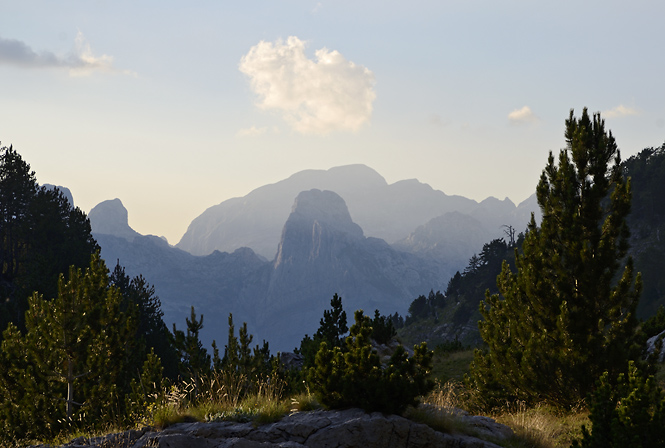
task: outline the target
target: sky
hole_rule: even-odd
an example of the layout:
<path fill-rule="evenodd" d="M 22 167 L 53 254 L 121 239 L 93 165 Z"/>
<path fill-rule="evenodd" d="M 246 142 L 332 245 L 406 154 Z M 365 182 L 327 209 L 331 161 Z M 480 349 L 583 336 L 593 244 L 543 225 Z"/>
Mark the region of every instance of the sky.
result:
<path fill-rule="evenodd" d="M 660 146 L 665 140 L 665 35 L 662 31 L 665 2 L 604 0 L 541 2 L 521 0 L 355 1 L 251 0 L 238 2 L 212 1 L 0 0 L 0 142 L 17 150 L 36 172 L 38 182 L 68 186 L 78 207 L 87 212 L 103 200 L 120 198 L 129 212 L 129 224 L 140 233 L 164 236 L 175 245 L 191 221 L 209 207 L 304 170 L 362 163 L 378 171 L 389 183 L 415 178 L 443 192 L 481 200 L 491 196 L 519 203 L 533 193 L 548 155 L 564 147 L 564 122 L 571 110 L 600 112 L 616 139 L 624 159 L 647 147 Z"/>

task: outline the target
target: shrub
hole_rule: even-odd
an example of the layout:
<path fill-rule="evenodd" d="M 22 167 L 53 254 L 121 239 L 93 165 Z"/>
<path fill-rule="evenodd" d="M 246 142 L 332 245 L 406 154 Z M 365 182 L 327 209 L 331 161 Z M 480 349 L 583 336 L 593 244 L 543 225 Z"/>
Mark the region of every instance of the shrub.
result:
<path fill-rule="evenodd" d="M 408 406 L 417 404 L 417 397 L 426 393 L 433 388 L 433 384 L 427 377 L 432 365 L 432 352 L 427 350 L 426 342 L 414 347 L 414 356 L 409 359 L 403 347 L 398 347 L 386 366 L 382 366 L 378 356 L 371 346 L 372 325 L 370 319 L 360 310 L 355 312 L 355 321 L 346 340 L 346 352 L 342 352 L 338 347 L 329 348 L 324 341 L 316 355 L 315 366 L 309 369 L 308 379 L 314 393 L 323 405 L 333 408 L 359 407 L 369 412 L 377 411 L 397 414 L 402 413 Z"/>
<path fill-rule="evenodd" d="M 595 448 L 609 448 L 630 447 L 635 448 L 665 446 L 665 397 L 662 390 L 656 383 L 652 376 L 645 378 L 638 370 L 634 363 L 630 362 L 627 376 L 620 374 L 617 383 L 613 388 L 606 371 L 601 377 L 597 384 L 596 390 L 591 394 L 591 411 L 589 417 L 592 425 L 590 432 L 586 427 L 582 427 L 582 439 L 573 443 L 572 447 Z"/>

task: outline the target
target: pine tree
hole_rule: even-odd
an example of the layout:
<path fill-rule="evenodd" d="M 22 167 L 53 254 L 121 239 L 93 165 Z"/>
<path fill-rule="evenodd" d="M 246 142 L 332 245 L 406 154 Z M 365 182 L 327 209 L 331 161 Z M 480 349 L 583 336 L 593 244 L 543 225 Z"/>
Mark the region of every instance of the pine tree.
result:
<path fill-rule="evenodd" d="M 132 279 L 125 273 L 125 269 L 118 262 L 110 276 L 110 282 L 122 293 L 122 302 L 121 307 L 123 311 L 135 306 L 138 312 L 136 337 L 137 343 L 137 367 L 142 364 L 152 349 L 160 360 L 164 370 L 164 375 L 169 378 L 174 379 L 178 376 L 178 369 L 179 355 L 173 344 L 174 338 L 163 320 L 163 313 L 160 298 L 156 295 L 154 286 L 149 284 L 141 274 Z"/>
<path fill-rule="evenodd" d="M 627 374 L 621 374 L 616 382 L 609 381 L 607 372 L 602 375 L 590 397 L 590 414 L 591 430 L 582 425 L 582 439 L 574 441 L 572 447 L 593 448 L 620 448 L 627 447 L 636 448 L 659 447 L 665 446 L 665 393 L 653 376 L 646 377 L 640 373 L 636 365 L 630 361 Z"/>
<path fill-rule="evenodd" d="M 537 226 L 533 215 L 520 253 L 516 252 L 516 273 L 505 262 L 497 283 L 500 294 L 490 296 L 489 291 L 480 308 L 484 321 L 479 322 L 481 335 L 488 349 L 476 352 L 467 382 L 491 403 L 510 398 L 533 402 L 542 400 L 569 407 L 582 399 L 592 390 L 595 380 L 606 370 L 613 379 L 628 365 L 628 360 L 639 357 L 638 349 L 632 344 L 637 323 L 635 312 L 641 287 L 639 274 L 635 280 L 631 259 L 620 270 L 620 262 L 626 255 L 629 236 L 626 217 L 630 209 L 630 181 L 623 178 L 619 152 L 612 134 L 605 131 L 604 123 L 599 114 L 590 117 L 585 109 L 580 119 L 575 118 L 572 110 L 566 124 L 566 148 L 560 152 L 557 166 L 551 153 L 537 188 L 537 197 L 543 216 L 541 225 Z"/>
<path fill-rule="evenodd" d="M 97 253 L 85 271 L 71 267 L 67 282 L 62 275 L 59 280 L 57 297 L 48 301 L 36 292 L 29 300 L 29 307 L 26 313 L 26 334 L 22 335 L 15 325 L 10 324 L 4 334 L 0 390 L 0 410 L 17 434 L 21 436 L 53 434 L 74 421 L 95 425 L 117 421 L 124 416 L 124 402 L 121 398 L 130 388 L 132 373 L 128 367 L 133 356 L 136 322 L 134 310 L 120 311 L 121 297 L 117 289 L 108 284 L 108 270 Z"/>
<path fill-rule="evenodd" d="M 173 325 L 174 343 L 175 347 L 180 351 L 181 362 L 180 363 L 180 372 L 183 377 L 193 379 L 197 385 L 202 377 L 210 373 L 212 360 L 210 356 L 200 340 L 199 334 L 203 326 L 203 315 L 197 320 L 196 313 L 193 305 L 191 311 L 190 318 L 186 318 L 186 333 L 176 328 L 175 324 Z"/>
<path fill-rule="evenodd" d="M 324 310 L 324 315 L 320 322 L 320 326 L 315 335 L 315 339 L 326 341 L 333 346 L 337 347 L 341 347 L 343 343 L 343 336 L 348 330 L 346 313 L 343 309 L 342 304 L 342 298 L 335 294 L 331 300 L 331 310 Z"/>
<path fill-rule="evenodd" d="M 308 382 L 322 404 L 333 408 L 360 407 L 369 412 L 401 413 L 410 405 L 416 404 L 417 398 L 430 390 L 433 384 L 427 379 L 432 365 L 433 352 L 427 350 L 426 342 L 414 347 L 414 356 L 409 359 L 404 348 L 400 346 L 392 355 L 386 366 L 382 366 L 379 357 L 371 345 L 372 321 L 361 309 L 354 314 L 355 320 L 345 341 L 345 353 L 337 346 L 329 350 L 327 341 L 322 341 L 316 355 L 314 367 L 308 369 Z"/>
<path fill-rule="evenodd" d="M 85 268 L 91 257 L 99 248 L 92 236 L 89 220 L 81 210 L 72 206 L 59 190 L 39 187 L 29 164 L 11 147 L 0 147 L 0 330 L 4 330 L 9 322 L 16 324 L 21 330 L 25 330 L 24 314 L 28 306 L 28 298 L 37 290 L 49 299 L 57 294 L 58 278 L 60 274 L 66 274 L 70 266 Z"/>
<path fill-rule="evenodd" d="M 308 368 L 314 365 L 316 353 L 318 352 L 322 342 L 326 342 L 327 346 L 331 348 L 337 347 L 343 350 L 345 342 L 344 335 L 348 332 L 347 317 L 346 313 L 343 309 L 342 298 L 335 293 L 331 301 L 331 310 L 324 310 L 324 315 L 320 320 L 320 326 L 312 339 L 308 334 L 302 339 L 300 348 L 295 351 L 302 354 L 304 367 Z"/>

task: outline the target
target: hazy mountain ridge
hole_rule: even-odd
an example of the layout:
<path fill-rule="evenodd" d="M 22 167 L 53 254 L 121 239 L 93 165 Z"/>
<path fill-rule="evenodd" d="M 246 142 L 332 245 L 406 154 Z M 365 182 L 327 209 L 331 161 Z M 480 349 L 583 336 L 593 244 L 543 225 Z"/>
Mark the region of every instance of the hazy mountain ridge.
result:
<path fill-rule="evenodd" d="M 343 198 L 353 219 L 364 231 L 366 235 L 383 239 L 390 243 L 403 239 L 417 227 L 435 217 L 451 211 L 469 213 L 479 207 L 478 202 L 459 196 L 450 196 L 414 179 L 389 184 L 375 171 L 364 165 L 349 165 L 323 170 L 308 170 L 299 172 L 282 181 L 255 189 L 244 197 L 230 199 L 208 209 L 193 221 L 177 246 L 194 254 L 203 255 L 210 253 L 214 250 L 231 251 L 244 246 L 249 247 L 269 259 L 274 257 L 284 223 L 288 217 L 294 199 L 300 192 L 315 189 L 334 191 Z"/>
<path fill-rule="evenodd" d="M 130 241 L 121 237 L 104 234 L 95 234 L 102 249 L 102 255 L 111 267 L 118 258 L 130 276 L 141 274 L 154 284 L 161 299 L 166 321 L 169 325 L 173 322 L 182 327 L 192 305 L 205 316 L 202 338 L 208 343 L 214 338 L 223 344 L 226 336 L 226 319 L 231 312 L 236 322 L 246 322 L 259 341 L 266 338 L 276 349 L 289 350 L 298 345 L 305 333 L 311 334 L 317 329 L 319 319 L 334 293 L 342 295 L 347 310 L 364 309 L 368 314 L 379 308 L 384 313 L 405 312 L 412 297 L 429 288 L 443 288 L 449 276 L 444 267 L 432 259 L 395 250 L 383 240 L 365 237 L 361 228 L 352 221 L 343 199 L 335 193 L 329 191 L 309 190 L 297 196 L 291 215 L 284 225 L 277 258 L 272 262 L 266 261 L 246 247 L 230 253 L 216 251 L 208 256 L 195 256 L 171 246 L 158 237 L 140 236 Z"/>
<path fill-rule="evenodd" d="M 306 332 L 312 335 L 334 292 L 342 296 L 347 310 L 364 309 L 368 314 L 378 309 L 385 314 L 397 312 L 403 315 L 414 298 L 431 290 L 443 290 L 456 270 L 463 269 L 471 255 L 478 252 L 487 240 L 504 236 L 504 225 L 511 225 L 519 231 L 524 229 L 535 201 L 533 197 L 516 207 L 512 201 L 489 198 L 479 204 L 469 199 L 447 195 L 415 180 L 405 180 L 390 185 L 377 173 L 362 164 L 329 169 L 300 171 L 284 181 L 258 188 L 242 198 L 234 198 L 211 208 L 195 219 L 176 248 L 157 237 L 140 236 L 128 225 L 127 212 L 118 199 L 101 203 L 90 212 L 90 219 L 104 257 L 111 268 L 118 258 L 130 275 L 143 274 L 155 287 L 162 300 L 166 321 L 182 327 L 192 305 L 206 318 L 202 335 L 208 343 L 214 338 L 223 343 L 228 314 L 233 313 L 236 323 L 246 321 L 258 340 L 265 339 L 281 350 L 294 348 Z M 193 255 L 182 249 L 188 245 L 200 251 L 216 240 L 231 248 L 204 255 Z M 376 233 L 401 237 L 392 244 L 367 232 L 360 219 Z M 313 188 L 297 191 L 302 185 L 331 185 L 339 191 Z M 283 214 L 277 238 L 273 241 L 276 224 Z M 264 250 L 257 253 L 251 244 Z"/>

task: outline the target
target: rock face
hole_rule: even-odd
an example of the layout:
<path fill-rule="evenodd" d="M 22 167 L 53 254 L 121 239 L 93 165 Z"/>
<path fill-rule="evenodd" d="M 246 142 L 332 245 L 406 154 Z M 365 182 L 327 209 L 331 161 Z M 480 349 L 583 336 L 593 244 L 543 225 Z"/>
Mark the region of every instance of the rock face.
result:
<path fill-rule="evenodd" d="M 65 446 L 71 448 L 99 448 L 110 446 L 133 448 L 161 447 L 178 448 L 200 447 L 211 448 L 269 448 L 273 447 L 294 448 L 306 447 L 319 448 L 385 448 L 389 447 L 410 448 L 499 448 L 495 444 L 475 437 L 459 434 L 449 434 L 436 431 L 429 427 L 395 415 L 386 416 L 379 413 L 368 414 L 358 408 L 342 411 L 318 411 L 292 414 L 278 422 L 256 427 L 251 423 L 220 422 L 175 424 L 162 431 L 131 431 L 93 439 L 77 438 Z M 479 418 L 488 420 L 471 424 L 482 429 L 480 433 L 502 441 L 513 433 L 509 430 L 484 417 Z"/>
<path fill-rule="evenodd" d="M 244 197 L 231 199 L 209 208 L 192 222 L 177 247 L 197 255 L 207 255 L 214 250 L 232 251 L 240 247 L 249 247 L 268 259 L 273 259 L 279 242 L 281 232 L 295 198 L 300 192 L 315 189 L 335 191 L 344 200 L 354 221 L 365 231 L 366 235 L 383 239 L 389 243 L 404 238 L 418 226 L 439 215 L 455 210 L 467 213 L 479 205 L 475 201 L 459 196 L 449 196 L 413 179 L 389 184 L 375 171 L 364 165 L 350 165 L 323 170 L 308 170 L 297 173 L 285 180 L 258 188 Z"/>
<path fill-rule="evenodd" d="M 437 262 L 395 250 L 382 240 L 364 237 L 362 229 L 352 221 L 343 199 L 335 193 L 329 191 L 311 190 L 299 194 L 295 202 L 293 211 L 285 225 L 277 255 L 275 259 L 265 302 L 261 309 L 261 326 L 274 335 L 276 343 L 281 345 L 281 341 L 299 341 L 305 332 L 311 335 L 316 329 L 324 310 L 328 308 L 333 294 L 337 293 L 343 297 L 345 308 L 352 318 L 352 312 L 359 308 L 371 315 L 376 308 L 385 314 L 397 312 L 404 314 L 416 291 L 427 291 L 434 285 L 440 286 L 449 275 Z M 294 312 L 301 316 L 302 326 L 295 327 L 283 324 Z"/>
<path fill-rule="evenodd" d="M 270 343 L 271 350 L 289 351 L 298 346 L 305 334 L 313 334 L 318 327 L 320 319 L 335 293 L 342 296 L 345 309 L 352 319 L 353 310 L 362 309 L 370 315 L 378 308 L 382 314 L 405 313 L 412 299 L 431 289 L 442 289 L 452 273 L 435 260 L 396 250 L 382 240 L 365 237 L 361 228 L 353 222 L 343 199 L 332 191 L 310 190 L 299 194 L 283 229 L 277 255 L 272 263 L 261 258 L 248 248 L 238 249 L 230 254 L 216 251 L 208 256 L 195 256 L 171 246 L 156 237 L 140 236 L 132 240 L 108 234 L 94 234 L 102 248 L 102 257 L 113 266 L 117 258 L 130 276 L 141 274 L 154 285 L 161 300 L 167 326 L 176 323 L 181 329 L 192 305 L 205 319 L 201 337 L 207 346 L 215 339 L 219 344 L 226 340 L 226 324 L 229 312 L 233 314 L 235 324 L 246 322 L 257 343 L 264 339 Z"/>
<path fill-rule="evenodd" d="M 111 235 L 125 239 L 131 242 L 136 237 L 141 235 L 132 229 L 128 223 L 128 213 L 120 199 L 116 199 L 104 201 L 93 208 L 88 215 L 91 224 L 92 230 L 94 234 L 100 234 Z"/>
<path fill-rule="evenodd" d="M 665 344 L 663 344 L 663 339 L 665 339 L 665 331 L 664 331 L 652 337 L 647 340 L 647 346 L 646 350 L 649 355 L 653 353 L 658 349 L 660 349 L 658 358 L 658 362 L 663 362 L 665 359 Z"/>

